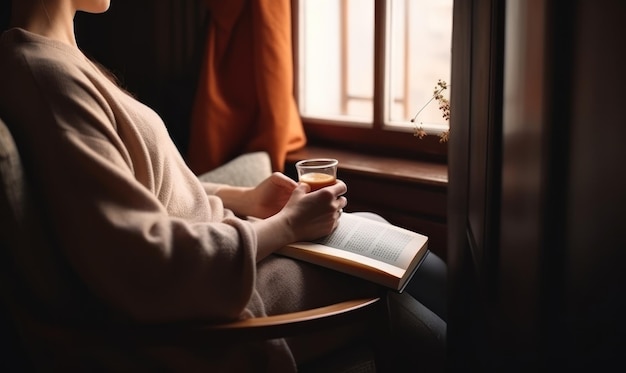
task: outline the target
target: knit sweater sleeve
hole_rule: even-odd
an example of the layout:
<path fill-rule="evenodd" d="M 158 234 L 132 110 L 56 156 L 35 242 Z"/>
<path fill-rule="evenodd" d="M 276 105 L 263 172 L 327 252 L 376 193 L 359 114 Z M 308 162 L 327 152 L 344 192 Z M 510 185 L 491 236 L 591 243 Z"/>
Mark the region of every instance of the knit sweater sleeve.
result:
<path fill-rule="evenodd" d="M 153 143 L 144 141 L 131 124 L 135 118 L 122 107 L 106 82 L 86 71 L 90 68 L 81 62 L 79 56 L 69 56 L 52 48 L 29 47 L 12 67 L 16 90 L 7 102 L 13 102 L 11 118 L 21 126 L 18 131 L 28 165 L 41 196 L 41 208 L 58 240 L 62 258 L 84 283 L 93 295 L 116 313 L 138 321 L 150 322 L 189 319 L 232 319 L 245 314 L 254 290 L 255 276 L 256 236 L 249 222 L 237 218 L 223 208 L 220 200 L 205 194 L 200 183 L 195 185 L 184 168 L 172 173 L 171 168 L 181 168 L 180 156 L 172 150 L 160 153 L 166 162 L 158 161 L 160 170 L 153 172 L 150 146 L 175 149 L 170 143 L 158 138 Z M 174 181 L 166 197 L 159 195 L 158 180 L 171 174 L 181 178 Z M 174 214 L 168 210 L 169 199 L 177 199 L 178 205 L 193 206 L 193 211 Z"/>

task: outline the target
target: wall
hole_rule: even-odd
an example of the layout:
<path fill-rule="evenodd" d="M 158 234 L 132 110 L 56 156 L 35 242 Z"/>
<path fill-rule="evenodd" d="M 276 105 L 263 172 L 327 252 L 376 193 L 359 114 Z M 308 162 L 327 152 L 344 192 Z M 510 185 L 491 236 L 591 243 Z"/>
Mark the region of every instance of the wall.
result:
<path fill-rule="evenodd" d="M 76 29 L 79 46 L 88 55 L 112 71 L 120 80 L 122 85 L 143 102 L 154 109 L 163 117 L 173 139 L 182 152 L 186 151 L 191 105 L 195 91 L 201 57 L 203 52 L 205 23 L 207 13 L 199 0 L 135 0 L 131 1 L 112 1 L 110 9 L 106 13 L 97 15 L 82 13 L 76 15 Z"/>

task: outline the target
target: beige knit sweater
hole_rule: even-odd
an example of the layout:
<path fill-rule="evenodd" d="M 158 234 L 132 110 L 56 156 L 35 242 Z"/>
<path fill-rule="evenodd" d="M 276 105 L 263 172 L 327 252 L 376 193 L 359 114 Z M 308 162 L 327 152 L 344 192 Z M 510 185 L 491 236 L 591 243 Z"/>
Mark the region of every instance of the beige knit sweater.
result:
<path fill-rule="evenodd" d="M 57 332 L 45 333 L 25 320 L 22 327 L 37 361 L 48 367 L 95 367 L 99 369 L 162 368 L 177 371 L 244 371 L 253 366 L 255 371 L 289 371 L 295 369 L 291 353 L 283 340 L 257 345 L 216 348 L 170 346 L 155 348 L 121 343 L 94 348 L 82 343 L 83 333 L 64 335 L 65 326 L 81 330 L 88 327 L 192 320 L 213 321 L 243 318 L 322 304 L 369 290 L 342 277 L 283 258 L 271 257 L 256 265 L 256 236 L 250 222 L 234 216 L 213 193 L 217 185 L 201 183 L 185 164 L 158 115 L 116 86 L 76 48 L 20 29 L 11 29 L 2 35 L 0 41 L 0 114 L 12 129 L 38 199 L 41 215 L 53 238 L 40 247 L 22 248 L 16 256 L 18 270 L 24 274 L 24 288 L 33 302 L 21 305 L 25 319 L 55 325 Z"/>

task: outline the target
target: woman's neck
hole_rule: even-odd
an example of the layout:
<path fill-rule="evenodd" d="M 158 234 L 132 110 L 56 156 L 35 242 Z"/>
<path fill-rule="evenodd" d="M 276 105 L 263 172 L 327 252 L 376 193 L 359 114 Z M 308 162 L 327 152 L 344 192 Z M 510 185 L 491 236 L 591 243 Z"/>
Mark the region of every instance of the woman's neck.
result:
<path fill-rule="evenodd" d="M 11 23 L 11 27 L 19 27 L 31 32 L 53 39 L 75 46 L 76 42 L 74 31 L 74 20 L 75 10 L 71 8 L 71 1 L 39 0 L 19 0 L 13 1 Z"/>

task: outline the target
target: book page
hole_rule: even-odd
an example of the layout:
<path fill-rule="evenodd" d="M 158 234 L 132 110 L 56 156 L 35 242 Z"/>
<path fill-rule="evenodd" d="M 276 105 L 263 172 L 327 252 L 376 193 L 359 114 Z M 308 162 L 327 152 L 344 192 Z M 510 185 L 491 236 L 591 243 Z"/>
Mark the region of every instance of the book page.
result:
<path fill-rule="evenodd" d="M 362 255 L 406 270 L 414 256 L 416 251 L 420 249 L 426 240 L 425 236 L 388 224 L 344 213 L 340 219 L 338 227 L 332 234 L 314 242 L 315 243 Z"/>

